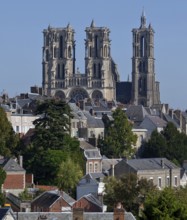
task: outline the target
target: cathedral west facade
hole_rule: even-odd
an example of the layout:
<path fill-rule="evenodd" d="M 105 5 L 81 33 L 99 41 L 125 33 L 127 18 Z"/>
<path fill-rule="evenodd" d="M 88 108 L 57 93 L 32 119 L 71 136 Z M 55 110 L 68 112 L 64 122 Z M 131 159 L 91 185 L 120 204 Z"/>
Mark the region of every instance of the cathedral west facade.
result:
<path fill-rule="evenodd" d="M 93 21 L 90 26 L 86 28 L 85 51 L 85 73 L 81 74 L 75 67 L 75 46 L 74 31 L 70 25 L 65 28 L 55 28 L 49 27 L 43 31 L 44 36 L 43 57 L 43 89 L 45 95 L 59 97 L 63 99 L 74 99 L 75 101 L 86 98 L 97 99 L 115 100 L 116 96 L 116 83 L 119 79 L 117 68 L 111 56 L 110 43 L 109 35 L 110 31 L 107 27 L 96 27 Z"/>
<path fill-rule="evenodd" d="M 57 28 L 49 27 L 43 31 L 44 38 L 43 53 L 43 59 L 42 63 L 43 67 L 43 82 L 42 86 L 45 95 L 58 97 L 62 99 L 79 101 L 78 100 L 87 98 L 96 99 L 104 99 L 110 101 L 118 99 L 119 91 L 123 97 L 123 95 L 127 97 L 124 102 L 137 105 L 141 104 L 145 106 L 151 106 L 160 103 L 159 83 L 155 81 L 154 36 L 154 31 L 150 24 L 147 28 L 145 14 L 142 14 L 140 27 L 132 30 L 133 36 L 132 78 L 132 82 L 128 82 L 129 87 L 123 86 L 127 82 L 120 82 L 117 67 L 111 56 L 110 31 L 107 27 L 96 27 L 93 20 L 90 26 L 86 28 L 85 51 L 85 73 L 80 73 L 76 68 L 74 29 L 69 24 L 64 28 Z"/>

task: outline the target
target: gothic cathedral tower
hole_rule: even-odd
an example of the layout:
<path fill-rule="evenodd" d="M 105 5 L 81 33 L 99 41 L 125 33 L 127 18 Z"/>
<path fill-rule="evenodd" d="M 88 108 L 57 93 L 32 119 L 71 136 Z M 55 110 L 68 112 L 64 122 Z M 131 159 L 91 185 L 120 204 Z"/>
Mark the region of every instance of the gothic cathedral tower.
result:
<path fill-rule="evenodd" d="M 85 53 L 85 73 L 80 73 L 78 67 L 75 73 L 75 49 L 74 30 L 69 24 L 64 28 L 57 28 L 49 27 L 43 31 L 44 40 L 42 65 L 43 69 L 43 87 L 44 95 L 61 98 L 62 99 L 78 101 L 86 98 L 97 99 L 104 99 L 111 101 L 116 99 L 116 83 L 119 79 L 117 68 L 117 66 L 114 62 L 111 56 L 109 35 L 110 31 L 107 27 L 96 27 L 92 20 L 91 26 L 86 28 Z"/>
<path fill-rule="evenodd" d="M 43 69 L 43 84 L 44 94 L 50 96 L 54 96 L 57 89 L 65 88 L 68 86 L 69 78 L 75 74 L 75 50 L 74 31 L 68 23 L 67 28 L 55 28 L 49 27 L 43 31 L 44 38 L 43 55 L 43 63 L 42 61 Z M 64 96 L 60 98 L 65 98 Z"/>
<path fill-rule="evenodd" d="M 160 104 L 159 82 L 155 82 L 155 70 L 154 47 L 154 31 L 150 24 L 147 28 L 146 25 L 146 18 L 144 13 L 143 11 L 141 18 L 141 24 L 139 28 L 135 29 L 132 30 L 133 36 L 133 46 L 132 69 L 132 100 L 135 105 L 140 105 L 138 104 L 148 107 L 150 107 L 156 104 Z"/>
<path fill-rule="evenodd" d="M 102 97 L 106 98 L 108 100 L 115 100 L 116 98 L 116 83 L 119 79 L 119 77 L 116 65 L 112 59 L 110 51 L 110 41 L 109 36 L 110 30 L 106 27 L 96 27 L 94 23 L 94 21 L 93 20 L 89 28 L 88 26 L 85 31 L 86 31 L 85 50 L 85 73 L 87 77 L 88 84 L 88 88 L 96 89 L 97 87 L 98 91 L 98 95 L 99 95 L 99 91 L 102 91 Z M 97 98 L 97 93 L 96 95 L 92 94 L 92 98 Z"/>

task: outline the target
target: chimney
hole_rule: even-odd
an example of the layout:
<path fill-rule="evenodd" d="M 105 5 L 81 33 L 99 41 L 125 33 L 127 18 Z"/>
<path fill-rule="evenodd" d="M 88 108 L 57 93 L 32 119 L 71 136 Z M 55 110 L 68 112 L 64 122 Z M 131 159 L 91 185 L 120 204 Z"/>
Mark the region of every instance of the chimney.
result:
<path fill-rule="evenodd" d="M 23 166 L 23 156 L 21 154 L 19 157 L 19 164 L 22 168 Z"/>
<path fill-rule="evenodd" d="M 84 220 L 84 215 L 83 208 L 74 208 L 73 211 L 73 220 Z"/>
<path fill-rule="evenodd" d="M 114 164 L 111 164 L 111 176 L 115 177 L 114 176 Z"/>
<path fill-rule="evenodd" d="M 119 203 L 121 202 L 117 203 L 116 208 L 114 208 L 114 211 L 113 220 L 125 220 L 125 211 L 121 203 Z"/>
<path fill-rule="evenodd" d="M 161 159 L 161 166 L 164 170 L 164 159 Z"/>

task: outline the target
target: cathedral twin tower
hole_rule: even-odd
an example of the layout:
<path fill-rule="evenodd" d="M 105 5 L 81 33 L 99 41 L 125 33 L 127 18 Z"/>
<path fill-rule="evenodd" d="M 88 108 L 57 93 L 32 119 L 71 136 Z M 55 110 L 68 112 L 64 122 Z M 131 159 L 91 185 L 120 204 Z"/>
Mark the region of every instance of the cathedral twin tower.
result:
<path fill-rule="evenodd" d="M 44 36 L 43 59 L 42 66 L 43 64 L 43 90 L 45 95 L 58 97 L 64 99 L 78 101 L 86 98 L 97 99 L 104 99 L 110 101 L 118 99 L 116 96 L 116 89 L 120 85 L 117 67 L 111 56 L 110 40 L 109 36 L 110 30 L 106 27 L 96 27 L 93 21 L 90 26 L 86 28 L 85 53 L 85 73 L 81 74 L 79 70 L 75 70 L 75 48 L 74 31 L 70 25 L 65 28 L 55 28 L 49 27 L 43 31 Z M 160 104 L 159 83 L 155 82 L 154 61 L 154 31 L 151 26 L 146 27 L 146 19 L 144 14 L 142 14 L 140 27 L 132 30 L 133 34 L 133 46 L 132 69 L 132 82 L 130 88 L 130 95 L 129 99 L 131 104 L 141 104 L 145 106 L 151 106 L 156 104 Z M 124 87 L 124 95 L 127 91 Z"/>

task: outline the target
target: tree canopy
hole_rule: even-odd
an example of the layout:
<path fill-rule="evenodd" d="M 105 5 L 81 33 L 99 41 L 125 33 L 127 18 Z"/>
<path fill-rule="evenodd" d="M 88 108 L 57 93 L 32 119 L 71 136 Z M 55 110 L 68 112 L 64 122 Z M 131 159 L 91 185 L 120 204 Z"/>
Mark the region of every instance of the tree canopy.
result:
<path fill-rule="evenodd" d="M 6 173 L 0 166 L 0 206 L 2 206 L 5 202 L 5 197 L 1 191 L 2 185 L 4 182 L 6 178 Z"/>
<path fill-rule="evenodd" d="M 79 141 L 75 138 L 70 137 L 71 120 L 72 116 L 70 108 L 68 104 L 63 101 L 59 100 L 51 99 L 38 104 L 36 110 L 36 114 L 42 116 L 34 121 L 35 129 L 34 134 L 31 138 L 31 143 L 26 146 L 22 146 L 22 152 L 25 159 L 25 166 L 28 171 L 34 173 L 35 181 L 40 184 L 49 184 L 51 185 L 57 183 L 57 177 L 60 164 L 64 161 L 69 157 L 80 165 L 82 171 L 83 167 L 83 154 L 79 147 Z"/>
<path fill-rule="evenodd" d="M 57 184 L 59 189 L 64 190 L 68 192 L 73 196 L 74 193 L 75 195 L 75 189 L 78 182 L 83 175 L 83 173 L 79 164 L 74 161 L 70 158 L 67 158 L 66 160 L 61 163 L 58 171 L 57 180 Z"/>
<path fill-rule="evenodd" d="M 16 153 L 16 148 L 19 142 L 19 138 L 17 134 L 14 131 L 11 124 L 8 120 L 5 112 L 3 108 L 0 107 L 0 155 L 5 156 L 15 155 L 13 154 Z"/>
<path fill-rule="evenodd" d="M 113 211 L 114 205 L 118 203 L 119 202 L 122 204 L 125 209 L 125 210 L 133 212 L 137 217 L 138 214 L 139 206 L 143 203 L 146 196 L 150 191 L 155 191 L 157 187 L 153 185 L 152 181 L 148 181 L 147 179 L 143 179 L 143 178 L 138 180 L 137 176 L 134 174 L 126 174 L 128 175 L 124 175 L 118 179 L 117 179 L 113 177 L 108 177 L 106 180 L 105 189 L 104 202 L 107 206 L 108 211 Z"/>
<path fill-rule="evenodd" d="M 175 190 L 171 188 L 165 188 L 165 189 L 156 193 L 150 192 L 147 196 L 144 203 L 144 207 L 140 219 L 145 220 L 150 220 L 148 219 L 155 220 L 183 220 L 187 219 L 187 210 L 185 205 L 177 198 Z"/>
<path fill-rule="evenodd" d="M 182 165 L 183 161 L 187 158 L 187 137 L 184 133 L 180 133 L 174 125 L 173 123 L 168 123 L 161 133 L 156 132 L 158 131 L 153 131 L 151 135 L 151 137 L 142 147 L 143 151 L 142 151 L 140 156 L 143 157 L 165 157 L 170 160 L 178 164 Z"/>
<path fill-rule="evenodd" d="M 113 120 L 111 121 L 105 117 L 103 117 L 103 119 L 105 126 L 106 131 L 104 140 L 99 140 L 98 148 L 99 146 L 101 150 L 101 153 L 109 157 L 120 157 L 124 156 L 128 157 L 133 155 L 134 151 L 132 146 L 136 143 L 137 137 L 132 131 L 132 125 L 129 121 L 125 113 L 122 109 L 118 108 L 113 112 L 112 117 L 113 115 Z"/>

